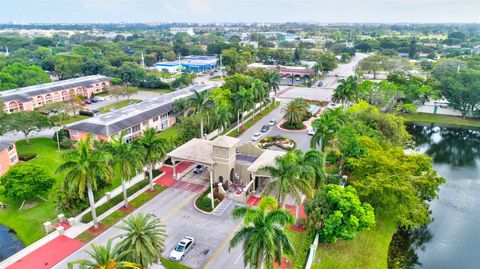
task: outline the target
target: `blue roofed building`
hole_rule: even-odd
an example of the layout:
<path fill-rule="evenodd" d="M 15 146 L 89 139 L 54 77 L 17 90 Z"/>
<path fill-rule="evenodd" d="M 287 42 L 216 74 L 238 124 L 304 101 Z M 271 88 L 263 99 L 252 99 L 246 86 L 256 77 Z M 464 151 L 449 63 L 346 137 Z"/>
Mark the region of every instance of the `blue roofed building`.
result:
<path fill-rule="evenodd" d="M 173 74 L 179 73 L 183 70 L 190 73 L 196 73 L 208 71 L 213 70 L 218 68 L 218 62 L 217 57 L 213 56 L 187 56 L 183 58 L 184 59 L 173 61 L 155 63 L 155 67 L 160 71 L 167 71 Z"/>

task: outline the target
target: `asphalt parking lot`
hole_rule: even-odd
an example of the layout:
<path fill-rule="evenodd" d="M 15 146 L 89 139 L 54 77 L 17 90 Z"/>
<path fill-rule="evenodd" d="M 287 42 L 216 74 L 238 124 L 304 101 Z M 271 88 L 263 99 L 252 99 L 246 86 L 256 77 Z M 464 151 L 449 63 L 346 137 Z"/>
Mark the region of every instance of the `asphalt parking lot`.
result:
<path fill-rule="evenodd" d="M 166 223 L 168 237 L 165 243 L 164 257 L 167 257 L 178 242 L 186 236 L 191 236 L 195 238 L 195 245 L 191 251 L 187 254 L 185 258 L 181 263 L 194 268 L 203 268 L 216 251 L 222 245 L 232 232 L 238 225 L 241 221 L 234 221 L 230 215 L 235 206 L 235 202 L 233 202 L 221 217 L 202 213 L 195 209 L 192 203 L 182 209 L 172 218 Z"/>

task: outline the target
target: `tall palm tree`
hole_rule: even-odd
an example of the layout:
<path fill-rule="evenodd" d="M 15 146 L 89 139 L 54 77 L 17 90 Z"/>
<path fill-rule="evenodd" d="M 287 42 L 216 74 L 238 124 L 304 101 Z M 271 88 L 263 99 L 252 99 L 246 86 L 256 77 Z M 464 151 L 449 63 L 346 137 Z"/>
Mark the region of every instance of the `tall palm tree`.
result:
<path fill-rule="evenodd" d="M 223 104 L 216 106 L 215 113 L 216 117 L 215 118 L 217 126 L 218 126 L 223 129 L 222 130 L 222 131 L 227 129 L 228 127 L 228 125 L 231 121 L 233 117 L 233 116 L 229 108 L 225 105 L 221 105 Z"/>
<path fill-rule="evenodd" d="M 122 132 L 118 137 L 112 136 L 110 138 L 110 143 L 104 145 L 105 150 L 109 152 L 112 156 L 112 158 L 109 162 L 114 169 L 119 172 L 121 179 L 121 183 L 124 201 L 124 207 L 128 209 L 128 198 L 127 193 L 126 182 L 136 175 L 137 170 L 141 169 L 143 164 L 143 157 L 142 148 L 138 144 L 134 143 L 127 143 L 124 138 L 124 133 Z"/>
<path fill-rule="evenodd" d="M 254 105 L 254 97 L 253 93 L 251 89 L 245 89 L 244 87 L 240 86 L 239 91 L 235 93 L 234 98 L 234 103 L 237 109 L 241 109 L 242 113 L 243 115 L 243 113 Z M 242 119 L 242 126 L 243 128 L 244 121 L 243 116 Z"/>
<path fill-rule="evenodd" d="M 332 137 L 333 133 L 343 124 L 343 119 L 344 115 L 343 111 L 339 108 L 333 109 L 328 109 L 323 112 L 320 117 L 312 122 L 312 127 L 315 131 L 310 144 L 311 148 L 314 149 L 318 146 L 322 152 L 328 143 L 328 142 Z"/>
<path fill-rule="evenodd" d="M 204 116 L 208 122 L 212 114 L 212 110 L 214 106 L 214 104 L 213 100 L 209 99 L 209 93 L 210 92 L 206 91 L 199 92 L 195 90 L 191 90 L 194 92 L 195 96 L 191 100 L 190 107 L 187 113 L 192 113 L 200 115 L 200 130 L 202 140 L 204 136 Z"/>
<path fill-rule="evenodd" d="M 161 255 L 164 250 L 164 245 L 167 235 L 165 231 L 165 227 L 158 218 L 149 215 L 140 214 L 130 217 L 124 221 L 123 225 L 118 228 L 126 232 L 117 236 L 122 239 L 117 246 L 120 252 L 126 252 L 125 259 L 139 264 L 144 268 L 149 268 L 153 263 L 157 263 L 160 261 Z"/>
<path fill-rule="evenodd" d="M 255 102 L 258 103 L 267 104 L 269 101 L 269 94 L 266 83 L 258 79 L 254 79 L 251 84 L 251 89 L 253 93 Z M 255 112 L 255 108 L 254 106 L 254 110 Z"/>
<path fill-rule="evenodd" d="M 296 151 L 297 155 L 298 162 L 305 165 L 312 167 L 314 172 L 314 180 L 313 184 L 314 188 L 318 190 L 325 182 L 327 178 L 327 174 L 325 168 L 325 155 L 320 151 L 314 150 L 310 150 L 304 153 L 301 151 Z"/>
<path fill-rule="evenodd" d="M 265 77 L 265 81 L 267 84 L 269 91 L 274 91 L 276 94 L 279 89 L 279 85 L 281 80 L 280 74 L 279 76 L 278 72 L 268 72 Z"/>
<path fill-rule="evenodd" d="M 74 265 L 79 265 L 79 269 L 108 269 L 131 268 L 140 269 L 142 265 L 131 262 L 124 261 L 128 253 L 120 251 L 117 247 L 112 247 L 112 239 L 108 240 L 108 241 L 106 246 L 92 244 L 92 249 L 86 251 L 91 259 L 84 259 L 71 262 L 68 263 L 68 268 L 72 269 Z"/>
<path fill-rule="evenodd" d="M 286 106 L 281 109 L 282 113 L 284 113 L 283 119 L 290 125 L 295 125 L 302 122 L 305 115 L 307 114 L 308 110 L 308 104 L 304 99 L 300 98 L 296 98 L 292 100 L 286 105 Z"/>
<path fill-rule="evenodd" d="M 274 166 L 266 166 L 259 169 L 259 171 L 267 172 L 273 179 L 265 186 L 264 192 L 267 194 L 274 194 L 281 205 L 285 207 L 285 202 L 287 195 L 291 195 L 297 202 L 301 202 L 302 195 L 311 196 L 313 192 L 312 184 L 316 173 L 312 167 L 301 163 L 302 159 L 301 152 L 298 150 L 288 152 L 283 156 L 277 157 L 274 162 Z"/>
<path fill-rule="evenodd" d="M 156 163 L 160 160 L 164 158 L 168 152 L 169 146 L 169 142 L 165 139 L 157 137 L 157 131 L 153 128 L 148 128 L 143 133 L 143 137 L 135 142 L 141 146 L 143 154 L 143 161 L 147 166 L 149 170 L 149 174 L 150 188 L 152 190 L 154 189 L 153 178 L 153 169 Z"/>
<path fill-rule="evenodd" d="M 358 85 L 357 78 L 353 76 L 349 76 L 347 79 L 343 79 L 339 81 L 339 85 L 335 90 L 334 94 L 332 96 L 332 101 L 342 103 L 343 106 L 349 102 L 351 102 L 356 101 L 358 97 Z"/>
<path fill-rule="evenodd" d="M 98 150 L 94 150 L 93 147 L 92 137 L 89 135 L 77 143 L 77 148 L 66 152 L 62 155 L 63 163 L 59 166 L 56 172 L 58 173 L 65 172 L 65 185 L 71 192 L 77 192 L 80 198 L 83 198 L 86 190 L 88 195 L 94 227 L 98 228 L 98 221 L 97 221 L 93 191 L 97 190 L 98 184 L 102 181 L 110 183 L 114 176 L 114 171 L 108 163 L 111 157 L 108 153 Z"/>
<path fill-rule="evenodd" d="M 273 268 L 273 261 L 281 265 L 281 259 L 283 254 L 294 255 L 294 249 L 290 241 L 283 230 L 284 226 L 293 222 L 293 218 L 288 211 L 278 208 L 278 202 L 272 197 L 264 197 L 260 201 L 258 208 L 244 207 L 236 208 L 233 212 L 233 219 L 244 217 L 244 225 L 232 238 L 229 245 L 229 250 L 243 242 L 244 266 L 252 269 L 269 268 Z"/>

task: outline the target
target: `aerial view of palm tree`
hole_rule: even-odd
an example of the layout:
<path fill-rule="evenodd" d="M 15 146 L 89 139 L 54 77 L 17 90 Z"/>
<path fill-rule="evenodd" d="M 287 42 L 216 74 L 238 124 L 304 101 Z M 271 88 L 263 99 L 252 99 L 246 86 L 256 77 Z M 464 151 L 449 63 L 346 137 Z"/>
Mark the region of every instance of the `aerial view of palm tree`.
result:
<path fill-rule="evenodd" d="M 269 100 L 269 91 L 268 91 L 266 83 L 258 79 L 254 79 L 251 84 L 251 88 L 254 96 L 254 101 L 257 103 L 262 103 L 263 105 L 268 104 Z"/>
<path fill-rule="evenodd" d="M 118 235 L 121 240 L 116 246 L 120 252 L 126 253 L 124 258 L 127 260 L 139 264 L 144 268 L 148 268 L 153 264 L 159 262 L 165 247 L 165 240 L 167 236 L 165 230 L 165 226 L 161 223 L 159 219 L 150 215 L 141 214 L 140 214 L 127 218 L 119 228 L 125 232 Z"/>
<path fill-rule="evenodd" d="M 78 193 L 79 197 L 83 198 L 86 190 L 88 195 L 94 227 L 98 228 L 93 191 L 96 191 L 100 181 L 103 181 L 109 183 L 113 180 L 114 172 L 109 163 L 111 157 L 108 153 L 98 150 L 94 150 L 92 137 L 89 135 L 78 142 L 75 149 L 65 152 L 62 156 L 62 163 L 58 168 L 56 172 L 59 173 L 65 172 L 65 185 L 70 191 Z"/>
<path fill-rule="evenodd" d="M 295 98 L 287 103 L 287 105 L 281 109 L 283 115 L 284 113 L 283 118 L 289 127 L 290 128 L 297 128 L 297 124 L 298 125 L 302 124 L 303 120 L 303 119 L 308 112 L 308 104 L 304 99 L 300 98 Z M 303 125 L 300 126 L 303 127 Z"/>
<path fill-rule="evenodd" d="M 168 152 L 169 146 L 169 142 L 165 139 L 157 137 L 157 131 L 153 128 L 148 128 L 143 133 L 143 137 L 135 141 L 137 143 L 144 149 L 142 151 L 143 155 L 143 159 L 149 170 L 150 189 L 152 190 L 154 189 L 153 180 L 153 169 L 156 163 L 157 163 L 165 157 Z"/>
<path fill-rule="evenodd" d="M 234 103 L 237 109 L 241 109 L 242 115 L 247 110 L 254 106 L 254 95 L 251 89 L 247 89 L 241 86 L 240 87 L 239 91 L 235 93 L 234 99 Z M 243 116 L 242 119 L 242 126 L 243 128 L 244 121 Z"/>
<path fill-rule="evenodd" d="M 137 143 L 127 143 L 124 138 L 124 133 L 122 132 L 118 137 L 110 136 L 110 142 L 104 145 L 104 149 L 109 152 L 112 156 L 112 158 L 109 162 L 115 170 L 119 172 L 121 180 L 122 191 L 124 199 L 124 207 L 128 209 L 128 200 L 126 182 L 136 175 L 137 171 L 142 169 L 142 165 L 144 164 L 144 161 L 142 149 Z"/>
<path fill-rule="evenodd" d="M 358 85 L 357 78 L 353 76 L 349 76 L 347 79 L 343 79 L 339 80 L 339 84 L 334 93 L 332 96 L 332 101 L 342 103 L 343 106 L 358 99 Z"/>
<path fill-rule="evenodd" d="M 68 268 L 72 269 L 74 265 L 78 265 L 80 269 L 112 269 L 127 268 L 140 269 L 143 267 L 139 264 L 128 261 L 126 261 L 126 257 L 129 251 L 124 252 L 119 250 L 118 246 L 112 247 L 112 239 L 108 240 L 108 241 L 106 246 L 92 244 L 91 249 L 85 252 L 90 256 L 90 259 L 84 259 L 71 262 L 68 263 Z"/>
<path fill-rule="evenodd" d="M 200 130 L 201 138 L 204 138 L 204 117 L 208 121 L 212 114 L 212 110 L 214 106 L 214 104 L 213 100 L 209 99 L 209 93 L 210 92 L 206 91 L 199 92 L 195 90 L 192 90 L 195 94 L 194 98 L 190 99 L 190 107 L 187 112 L 188 113 L 192 113 L 200 115 Z"/>
<path fill-rule="evenodd" d="M 342 116 L 343 111 L 339 107 L 334 109 L 330 109 L 326 110 L 322 113 L 320 117 L 312 122 L 312 127 L 315 131 L 310 144 L 311 148 L 315 149 L 318 145 L 320 150 L 324 150 L 325 146 L 332 137 L 331 137 L 335 130 L 341 126 L 343 121 Z"/>
<path fill-rule="evenodd" d="M 269 72 L 266 74 L 265 81 L 267 84 L 269 91 L 271 91 L 273 90 L 275 94 L 279 89 L 279 85 L 281 80 L 280 74 L 279 76 L 278 72 Z"/>
<path fill-rule="evenodd" d="M 283 230 L 285 225 L 293 223 L 293 218 L 287 210 L 279 209 L 277 201 L 273 197 L 263 196 L 257 208 L 247 207 L 242 207 L 236 208 L 233 212 L 233 219 L 244 218 L 244 224 L 240 230 L 234 235 L 229 244 L 229 250 L 240 244 L 242 244 L 244 266 L 252 269 L 269 268 L 273 268 L 273 263 L 282 264 L 282 254 L 293 255 L 295 251 L 289 239 Z"/>

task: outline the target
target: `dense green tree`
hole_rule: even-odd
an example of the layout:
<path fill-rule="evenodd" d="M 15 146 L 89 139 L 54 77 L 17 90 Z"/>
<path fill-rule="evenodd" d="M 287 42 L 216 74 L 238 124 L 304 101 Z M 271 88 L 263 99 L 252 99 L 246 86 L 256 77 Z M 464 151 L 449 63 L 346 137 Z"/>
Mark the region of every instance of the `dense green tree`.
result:
<path fill-rule="evenodd" d="M 269 72 L 266 74 L 265 81 L 267 84 L 269 90 L 274 92 L 275 94 L 279 90 L 279 86 L 281 79 L 280 75 L 276 72 Z"/>
<path fill-rule="evenodd" d="M 125 232 L 116 236 L 122 240 L 116 245 L 116 247 L 120 253 L 125 253 L 124 259 L 133 262 L 142 266 L 142 268 L 148 268 L 155 263 L 159 263 L 160 259 L 165 247 L 165 240 L 167 236 L 165 231 L 165 227 L 158 218 L 143 214 L 140 214 L 127 218 L 119 228 L 119 229 Z"/>
<path fill-rule="evenodd" d="M 23 87 L 50 82 L 51 80 L 47 74 L 43 71 L 41 67 L 34 65 L 26 65 L 19 63 L 14 63 L 7 66 L 0 70 L 0 91 L 5 90 Z"/>
<path fill-rule="evenodd" d="M 4 175 L 0 179 L 0 187 L 1 185 L 0 193 L 4 196 L 15 201 L 33 200 L 49 192 L 56 180 L 41 167 L 37 165 L 28 163 L 15 165 Z"/>
<path fill-rule="evenodd" d="M 234 102 L 236 109 L 236 110 L 240 110 L 242 114 L 246 111 L 254 106 L 254 95 L 252 91 L 252 89 L 247 89 L 241 86 L 240 85 L 240 90 L 234 94 Z M 244 119 L 242 115 L 242 128 L 244 124 Z"/>
<path fill-rule="evenodd" d="M 204 117 L 207 121 L 208 124 L 212 118 L 213 114 L 213 101 L 209 97 L 210 92 L 206 91 L 199 92 L 195 90 L 191 90 L 195 95 L 191 100 L 190 98 L 190 103 L 189 112 L 200 116 L 200 136 L 203 140 L 205 134 L 204 131 Z"/>
<path fill-rule="evenodd" d="M 134 86 L 141 86 L 141 84 L 145 76 L 146 72 L 145 70 L 141 68 L 138 64 L 131 62 L 125 62 L 117 69 L 116 73 L 116 77 L 120 78 L 124 82 L 130 84 Z"/>
<path fill-rule="evenodd" d="M 328 143 L 333 137 L 333 135 L 339 128 L 343 123 L 342 115 L 340 107 L 335 109 L 329 109 L 323 112 L 320 117 L 312 122 L 312 127 L 315 132 L 311 140 L 311 148 L 315 149 L 319 145 L 322 152 Z"/>
<path fill-rule="evenodd" d="M 285 121 L 285 127 L 293 129 L 299 129 L 303 128 L 303 122 L 305 117 L 308 113 L 308 103 L 304 99 L 300 98 L 295 98 L 287 103 L 287 105 L 280 110 L 284 113 L 283 118 Z"/>
<path fill-rule="evenodd" d="M 55 56 L 54 69 L 59 75 L 60 79 L 67 79 L 82 76 L 84 71 L 84 62 L 81 56 L 73 54 L 64 54 Z"/>
<path fill-rule="evenodd" d="M 339 84 L 337 88 L 335 90 L 333 95 L 332 96 L 332 101 L 336 102 L 340 102 L 344 107 L 347 103 L 356 101 L 358 98 L 358 87 L 357 78 L 353 76 L 350 76 L 345 79 L 343 79 L 339 80 Z"/>
<path fill-rule="evenodd" d="M 243 255 L 244 266 L 252 269 L 273 268 L 273 262 L 281 264 L 282 255 L 294 255 L 294 249 L 290 241 L 283 230 L 283 227 L 293 222 L 293 218 L 288 211 L 282 209 L 278 209 L 277 201 L 272 197 L 264 196 L 260 202 L 258 208 L 246 207 L 240 207 L 235 209 L 232 216 L 236 219 L 244 217 L 244 224 L 240 229 L 233 237 L 230 242 L 229 250 L 243 242 Z"/>
<path fill-rule="evenodd" d="M 31 132 L 38 131 L 47 128 L 51 126 L 47 116 L 44 115 L 39 112 L 35 111 L 25 111 L 21 112 L 18 112 L 6 115 L 6 121 L 7 129 L 11 131 L 15 131 L 22 132 L 24 135 L 26 143 L 30 144 L 29 136 Z"/>
<path fill-rule="evenodd" d="M 354 188 L 350 186 L 345 188 L 333 184 L 329 184 L 319 191 L 312 200 L 307 201 L 305 205 L 305 209 L 308 217 L 308 221 L 310 226 L 318 230 L 320 240 L 324 242 L 334 243 L 339 239 L 350 240 L 354 238 L 357 232 L 367 229 L 375 225 L 375 219 L 374 210 L 370 204 L 366 203 L 361 203 Z"/>
<path fill-rule="evenodd" d="M 96 215 L 94 196 L 93 191 L 96 191 L 102 182 L 111 183 L 115 173 L 109 163 L 111 155 L 93 148 L 93 140 L 91 136 L 87 136 L 78 142 L 75 149 L 65 152 L 62 156 L 62 164 L 57 168 L 57 173 L 65 172 L 65 189 L 72 193 L 77 193 L 79 198 L 83 199 L 85 192 L 87 192 L 93 221 L 95 228 L 98 228 L 98 223 Z"/>
<path fill-rule="evenodd" d="M 446 97 L 449 102 L 449 105 L 461 112 L 463 118 L 480 109 L 480 71 L 470 69 L 466 69 L 452 74 L 441 79 L 441 93 Z"/>

